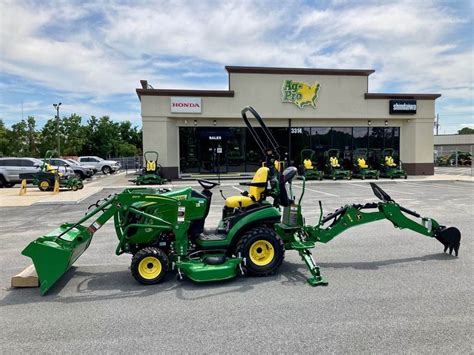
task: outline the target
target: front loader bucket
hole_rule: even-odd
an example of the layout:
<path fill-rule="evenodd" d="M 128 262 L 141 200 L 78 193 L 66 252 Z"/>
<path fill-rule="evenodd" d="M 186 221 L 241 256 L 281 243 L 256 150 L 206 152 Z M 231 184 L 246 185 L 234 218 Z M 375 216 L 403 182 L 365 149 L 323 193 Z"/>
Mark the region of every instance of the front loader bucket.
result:
<path fill-rule="evenodd" d="M 29 244 L 22 252 L 22 254 L 31 258 L 37 273 L 40 285 L 41 294 L 44 295 L 60 278 L 81 255 L 88 247 L 92 238 L 92 233 L 85 227 L 81 225 L 67 224 L 63 224 L 57 229 L 37 239 Z"/>
<path fill-rule="evenodd" d="M 461 234 L 458 228 L 452 227 L 440 227 L 436 232 L 434 236 L 440 242 L 444 245 L 444 252 L 449 250 L 449 254 L 453 254 L 452 253 L 454 249 L 455 256 L 458 256 L 458 252 L 460 247 Z"/>

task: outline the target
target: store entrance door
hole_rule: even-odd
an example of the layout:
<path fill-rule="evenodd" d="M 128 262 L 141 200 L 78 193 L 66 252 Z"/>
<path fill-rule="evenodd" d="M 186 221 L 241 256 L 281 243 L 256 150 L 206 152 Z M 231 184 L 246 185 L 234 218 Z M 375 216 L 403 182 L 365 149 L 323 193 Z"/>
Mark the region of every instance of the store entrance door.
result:
<path fill-rule="evenodd" d="M 199 173 L 210 174 L 219 174 L 228 172 L 228 166 L 226 162 L 227 142 L 230 135 L 229 129 L 225 128 L 203 128 L 198 131 L 199 137 L 199 146 L 200 158 Z"/>

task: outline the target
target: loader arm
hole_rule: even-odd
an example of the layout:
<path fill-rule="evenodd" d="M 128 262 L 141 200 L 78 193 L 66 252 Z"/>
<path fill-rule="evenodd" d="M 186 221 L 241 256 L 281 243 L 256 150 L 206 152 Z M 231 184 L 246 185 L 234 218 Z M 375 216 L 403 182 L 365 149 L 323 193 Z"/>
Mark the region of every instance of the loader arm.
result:
<path fill-rule="evenodd" d="M 132 213 L 146 218 L 148 222 L 131 224 L 124 228 L 120 227 L 120 223 L 116 223 L 116 230 L 119 241 L 116 251 L 117 256 L 125 251 L 128 228 L 134 227 L 155 229 L 159 228 L 173 230 L 177 238 L 177 247 L 182 249 L 186 247 L 183 241 L 186 228 L 178 228 L 175 219 L 171 222 L 139 210 L 132 205 L 137 202 L 156 203 L 165 206 L 173 206 L 177 209 L 177 200 L 170 197 L 149 194 L 145 191 L 135 191 L 131 190 L 123 193 L 111 195 L 104 199 L 97 202 L 89 207 L 89 211 L 77 223 L 65 223 L 55 230 L 33 241 L 21 253 L 31 258 L 35 267 L 40 283 L 40 290 L 43 295 L 60 279 L 89 246 L 96 231 L 111 218 L 118 218 L 119 213 L 124 212 Z M 87 220 L 92 220 L 88 226 L 83 225 Z"/>

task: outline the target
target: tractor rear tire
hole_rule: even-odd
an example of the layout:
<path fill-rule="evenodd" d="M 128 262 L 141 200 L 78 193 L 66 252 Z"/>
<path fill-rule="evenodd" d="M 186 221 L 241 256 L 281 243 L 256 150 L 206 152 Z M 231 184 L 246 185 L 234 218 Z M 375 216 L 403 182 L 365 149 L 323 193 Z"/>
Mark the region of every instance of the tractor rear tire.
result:
<path fill-rule="evenodd" d="M 162 281 L 169 267 L 169 260 L 166 254 L 161 249 L 153 247 L 146 247 L 134 254 L 131 264 L 131 272 L 133 277 L 140 283 L 144 285 L 149 285 L 156 284 Z"/>
<path fill-rule="evenodd" d="M 261 276 L 266 276 L 275 273 L 282 263 L 284 258 L 284 251 L 285 253 L 283 242 L 273 229 L 262 227 L 258 227 L 250 230 L 241 237 L 236 247 L 236 254 L 246 259 L 246 270 L 250 275 Z"/>

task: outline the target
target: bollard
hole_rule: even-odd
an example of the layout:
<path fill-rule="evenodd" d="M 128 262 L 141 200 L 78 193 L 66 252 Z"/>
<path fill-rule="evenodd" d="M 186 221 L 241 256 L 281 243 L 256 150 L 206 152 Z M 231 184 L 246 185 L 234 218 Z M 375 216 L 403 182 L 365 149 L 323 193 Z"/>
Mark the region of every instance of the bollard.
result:
<path fill-rule="evenodd" d="M 54 183 L 54 187 L 53 194 L 55 195 L 59 193 L 59 182 L 58 178 L 56 178 Z"/>
<path fill-rule="evenodd" d="M 27 184 L 26 179 L 24 179 L 21 181 L 21 185 L 19 194 L 20 196 L 25 195 L 26 195 L 27 191 Z"/>

